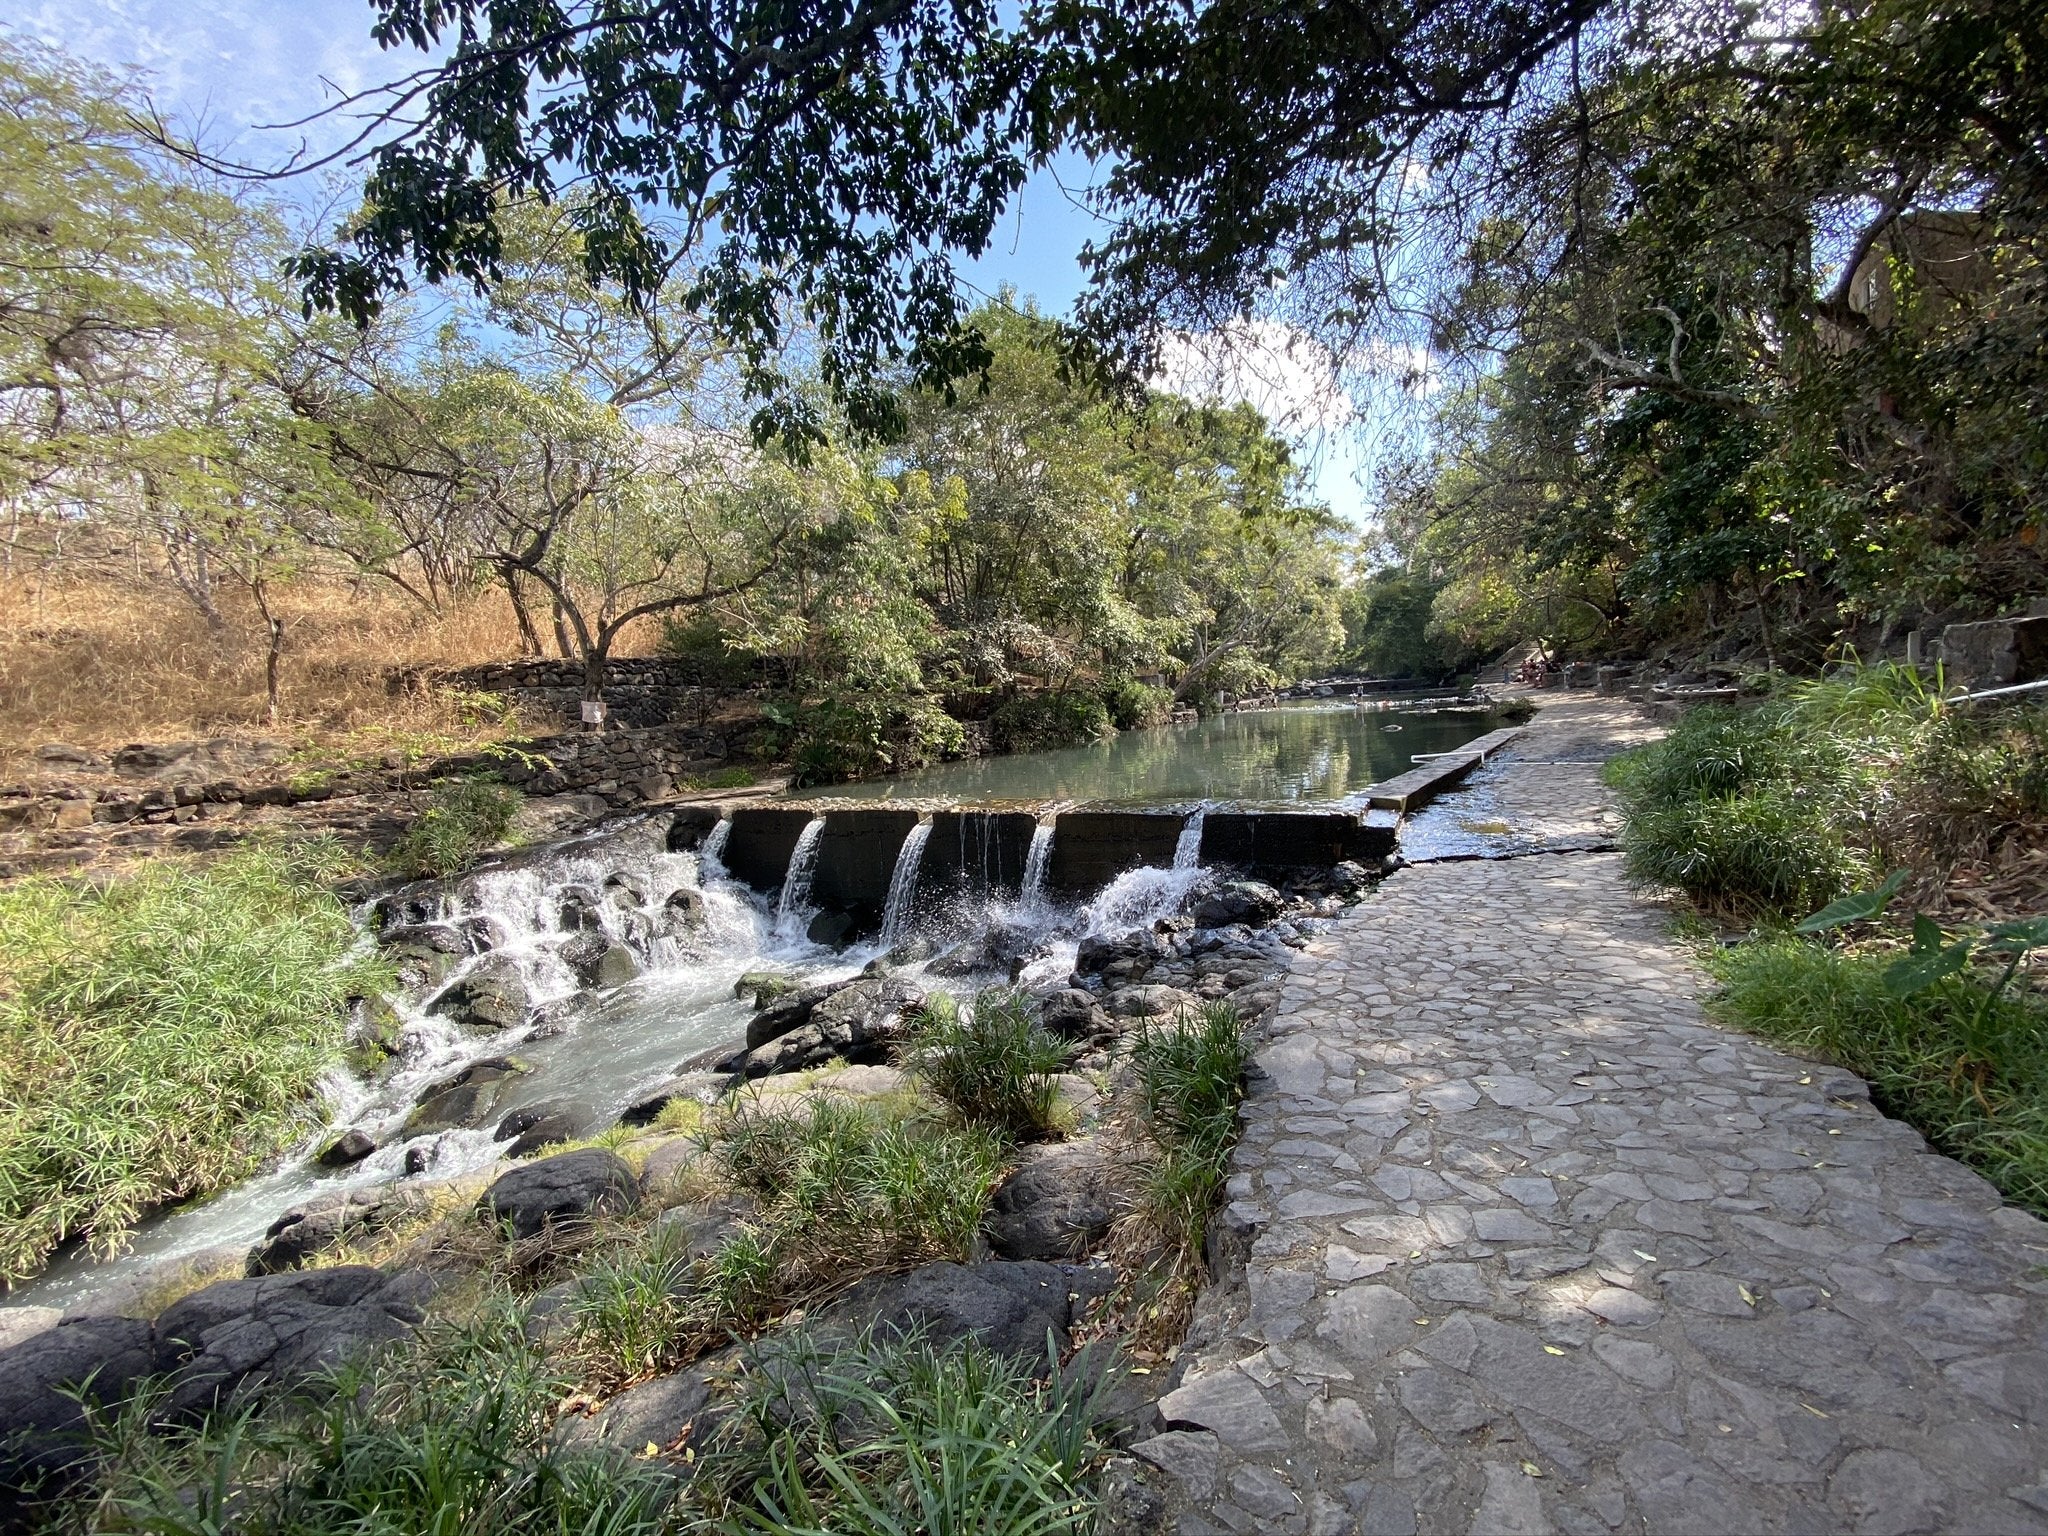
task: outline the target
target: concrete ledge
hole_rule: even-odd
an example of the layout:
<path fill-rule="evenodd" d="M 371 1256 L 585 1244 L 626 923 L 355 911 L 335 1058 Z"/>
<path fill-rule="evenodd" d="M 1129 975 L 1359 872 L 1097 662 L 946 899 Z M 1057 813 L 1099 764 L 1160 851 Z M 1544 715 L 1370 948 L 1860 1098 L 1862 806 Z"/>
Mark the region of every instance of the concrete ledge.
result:
<path fill-rule="evenodd" d="M 1234 866 L 1253 873 L 1278 875 L 1304 868 L 1327 868 L 1344 860 L 1375 861 L 1393 851 L 1396 831 L 1390 825 L 1365 825 L 1357 815 L 1340 812 L 1210 812 L 1204 822 L 1200 854 L 1203 865 Z"/>
<path fill-rule="evenodd" d="M 919 818 L 913 810 L 860 810 L 830 812 L 820 839 L 812 888 L 812 901 L 821 911 L 846 913 L 854 922 L 849 937 L 879 930 L 897 858 L 907 835 Z"/>
<path fill-rule="evenodd" d="M 1073 811 L 1057 816 L 1045 883 L 1050 893 L 1075 899 L 1091 895 L 1126 870 L 1142 866 L 1170 868 L 1186 815 L 1170 813 Z"/>
<path fill-rule="evenodd" d="M 1494 731 L 1394 778 L 1375 785 L 1366 792 L 1369 806 L 1405 812 L 1415 810 L 1457 785 L 1486 760 L 1522 735 L 1522 727 L 1512 727 Z"/>
<path fill-rule="evenodd" d="M 773 890 L 783 882 L 798 838 L 814 814 L 809 810 L 762 807 L 746 807 L 734 811 L 722 861 L 728 872 L 736 879 L 763 893 Z"/>
<path fill-rule="evenodd" d="M 915 899 L 919 907 L 960 898 L 1015 897 L 1021 890 L 1025 864 L 1038 819 L 1030 812 L 951 810 L 934 812 L 931 833 L 922 857 Z"/>

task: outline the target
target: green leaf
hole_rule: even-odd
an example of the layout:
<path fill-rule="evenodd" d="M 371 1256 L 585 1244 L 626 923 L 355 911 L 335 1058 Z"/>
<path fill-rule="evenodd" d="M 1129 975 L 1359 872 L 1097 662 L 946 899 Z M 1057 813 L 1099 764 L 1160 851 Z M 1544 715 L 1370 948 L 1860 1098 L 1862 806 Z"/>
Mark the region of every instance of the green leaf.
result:
<path fill-rule="evenodd" d="M 1902 887 L 1910 872 L 1902 869 L 1892 872 L 1878 888 L 1843 897 L 1814 913 L 1797 925 L 1797 931 L 1803 933 L 1818 933 L 1854 922 L 1871 920 L 1879 916 Z"/>
<path fill-rule="evenodd" d="M 1972 941 L 1963 939 L 1945 947 L 1922 948 L 1917 942 L 1914 949 L 1886 969 L 1883 979 L 1886 990 L 1895 996 L 1904 997 L 1924 990 L 1946 977 L 1960 971 L 1967 962 Z"/>
<path fill-rule="evenodd" d="M 2006 956 L 2023 955 L 2032 949 L 2048 947 L 2048 916 L 1998 923 L 1985 931 L 1985 947 L 1988 951 Z"/>

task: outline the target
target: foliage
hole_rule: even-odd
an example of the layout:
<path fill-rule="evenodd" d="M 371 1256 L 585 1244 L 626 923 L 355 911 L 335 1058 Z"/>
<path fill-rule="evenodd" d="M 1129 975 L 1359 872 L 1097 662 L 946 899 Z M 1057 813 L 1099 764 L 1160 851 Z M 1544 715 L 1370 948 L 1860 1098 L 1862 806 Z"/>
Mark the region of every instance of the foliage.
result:
<path fill-rule="evenodd" d="M 1093 1529 L 1097 1503 L 1091 1477 L 1103 1449 L 1093 1438 L 1096 1390 L 1085 1371 L 1062 1371 L 1057 1360 L 1038 1382 L 1026 1364 L 997 1355 L 972 1337 L 950 1344 L 870 1333 L 830 1348 L 803 1333 L 762 1351 L 745 1381 L 736 1427 L 699 1475 L 715 1530 L 726 1533 L 789 1533 L 798 1536 L 893 1536 L 908 1531 L 1016 1536 L 1080 1536 Z"/>
<path fill-rule="evenodd" d="M 394 871 L 412 877 L 445 878 L 470 868 L 484 852 L 504 838 L 521 801 L 520 793 L 488 775 L 476 775 L 443 782 L 433 790 L 430 803 L 392 848 L 387 860 Z"/>
<path fill-rule="evenodd" d="M 1237 1012 L 1226 1003 L 1207 1003 L 1193 1020 L 1147 1030 L 1135 1041 L 1132 1052 L 1148 1131 L 1159 1151 L 1144 1174 L 1145 1214 L 1173 1248 L 1189 1263 L 1199 1259 L 1209 1216 L 1226 1175 L 1229 1150 L 1237 1136 L 1236 1117 L 1250 1054 Z"/>
<path fill-rule="evenodd" d="M 1375 676 L 1394 678 L 1421 677 L 1440 682 L 1465 669 L 1478 659 L 1477 650 L 1435 622 L 1435 604 L 1444 583 L 1400 568 L 1373 572 L 1344 594 L 1345 665 Z"/>
<path fill-rule="evenodd" d="M 949 994 L 937 993 L 928 998 L 904 1053 L 904 1064 L 929 1090 L 968 1121 L 1010 1138 L 1030 1139 L 1046 1136 L 1055 1129 L 1059 1074 L 1071 1055 L 1067 1045 L 1040 1025 L 1028 994 L 992 987 L 979 993 L 971 1007 L 961 1008 Z"/>
<path fill-rule="evenodd" d="M 1712 1007 L 1729 1021 L 1835 1061 L 1870 1080 L 1883 1108 L 1915 1125 L 1937 1149 L 1973 1165 L 2014 1201 L 2048 1214 L 2048 1003 L 2029 991 L 1994 992 L 1977 973 L 1959 970 L 1904 993 L 1890 981 L 1897 954 L 1846 952 L 1787 934 L 1765 934 L 1737 946 L 1707 952 L 1703 961 L 1722 988 Z"/>
<path fill-rule="evenodd" d="M 109 1456 L 93 1493 L 62 1513 L 54 1528 L 177 1536 L 216 1536 L 227 1529 L 253 1536 L 311 1536 L 338 1531 L 460 1531 L 475 1536 L 543 1530 L 604 1532 L 624 1536 L 664 1531 L 673 1484 L 657 1471 L 613 1453 L 561 1449 L 549 1441 L 555 1409 L 572 1383 L 526 1339 L 520 1308 L 499 1295 L 465 1323 L 430 1322 L 418 1341 L 346 1368 L 318 1402 L 290 1398 L 263 1409 L 224 1409 L 196 1428 L 147 1424 L 147 1399 L 135 1403 L 106 1437 Z"/>
<path fill-rule="evenodd" d="M 1064 690 L 1038 694 L 1019 694 L 1000 703 L 990 715 L 992 741 L 1000 752 L 1034 751 L 1080 744 L 1112 734 L 1115 728 L 1108 708 L 1100 696 L 1081 690 Z"/>
<path fill-rule="evenodd" d="M 964 750 L 963 730 L 930 695 L 837 693 L 799 707 L 793 714 L 792 783 L 797 787 L 925 767 Z"/>
<path fill-rule="evenodd" d="M 1173 698 L 1171 691 L 1129 679 L 1109 683 L 1102 689 L 1102 700 L 1112 725 L 1119 730 L 1150 728 L 1165 724 L 1171 713 Z"/>
<path fill-rule="evenodd" d="M 662 1366 L 685 1329 L 692 1260 L 679 1228 L 656 1220 L 634 1241 L 606 1253 L 579 1274 L 570 1307 L 576 1351 L 588 1364 L 599 1386 L 629 1382 Z"/>
<path fill-rule="evenodd" d="M 340 1060 L 346 1045 L 348 999 L 374 989 L 382 973 L 351 954 L 356 938 L 347 911 L 325 886 L 345 866 L 337 850 L 319 844 L 289 848 L 248 847 L 223 856 L 204 869 L 161 860 L 96 888 L 36 877 L 0 890 L 0 1277 L 25 1276 L 59 1243 L 77 1238 L 101 1255 L 117 1250 L 128 1227 L 155 1206 L 218 1189 L 248 1174 L 314 1125 L 309 1098 L 320 1074 Z"/>

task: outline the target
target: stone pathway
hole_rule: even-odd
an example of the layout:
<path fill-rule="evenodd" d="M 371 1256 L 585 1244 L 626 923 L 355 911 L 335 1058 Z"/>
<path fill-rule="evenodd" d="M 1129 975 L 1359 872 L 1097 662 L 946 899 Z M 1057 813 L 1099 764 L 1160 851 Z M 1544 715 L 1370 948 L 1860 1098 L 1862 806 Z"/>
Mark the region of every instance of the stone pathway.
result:
<path fill-rule="evenodd" d="M 2048 1229 L 1871 1105 L 1862 1081 L 1709 1023 L 1696 1001 L 1703 982 L 1665 932 L 1665 914 L 1629 895 L 1617 854 L 1556 853 L 1409 868 L 1301 955 L 1262 1048 L 1221 1225 L 1249 1248 L 1243 1274 L 1204 1298 L 1178 1387 L 1160 1404 L 1170 1430 L 1135 1449 L 1169 1474 L 1179 1529 L 1345 1536 L 1445 1533 L 2048 1532 Z M 1500 803 L 1571 838 L 1606 817 L 1595 764 L 1630 719 L 1617 705 L 1586 699 L 1547 707 L 1494 788 Z"/>

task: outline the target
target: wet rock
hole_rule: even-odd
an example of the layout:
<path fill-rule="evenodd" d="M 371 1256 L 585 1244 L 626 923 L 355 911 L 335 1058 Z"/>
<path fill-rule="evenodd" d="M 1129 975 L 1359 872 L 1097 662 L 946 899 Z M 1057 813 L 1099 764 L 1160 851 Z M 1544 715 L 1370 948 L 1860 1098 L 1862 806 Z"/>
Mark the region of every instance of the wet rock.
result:
<path fill-rule="evenodd" d="M 716 1103 L 732 1085 L 732 1075 L 723 1072 L 693 1071 L 678 1074 L 633 1099 L 619 1117 L 619 1124 L 640 1126 L 652 1124 L 671 1100 L 684 1097 L 706 1105 Z"/>
<path fill-rule="evenodd" d="M 1374 873 L 1355 860 L 1343 860 L 1331 869 L 1328 883 L 1331 890 L 1343 894 L 1354 894 L 1370 887 L 1375 881 Z"/>
<path fill-rule="evenodd" d="M 512 1169 L 491 1185 L 480 1202 L 481 1210 L 492 1220 L 509 1225 L 515 1237 L 532 1238 L 550 1226 L 560 1227 L 575 1224 L 596 1213 L 623 1213 L 631 1208 L 638 1198 L 638 1184 L 629 1166 L 615 1154 L 600 1147 L 559 1154 Z"/>
<path fill-rule="evenodd" d="M 152 1328 L 147 1322 L 115 1317 L 95 1317 L 66 1322 L 42 1331 L 0 1353 L 0 1487 L 20 1489 L 45 1481 L 57 1484 L 84 1469 L 91 1456 L 86 1414 L 71 1394 L 84 1387 L 87 1402 L 117 1405 L 153 1369 Z M 12 1523 L 0 1513 L 0 1529 Z"/>
<path fill-rule="evenodd" d="M 473 1029 L 494 1030 L 516 1027 L 525 1020 L 534 1003 L 528 983 L 515 958 L 507 955 L 485 955 L 473 969 L 453 983 L 432 1002 L 428 1011 Z"/>
<path fill-rule="evenodd" d="M 1051 993 L 1040 1003 L 1040 1017 L 1044 1028 L 1066 1040 L 1095 1040 L 1114 1035 L 1116 1027 L 1110 1016 L 1099 1004 L 1095 995 L 1084 989 L 1070 988 Z"/>
<path fill-rule="evenodd" d="M 757 1009 L 765 1008 L 779 999 L 799 990 L 803 984 L 796 978 L 786 973 L 767 971 L 750 971 L 743 974 L 735 984 L 733 997 L 744 1000 L 751 999 Z"/>
<path fill-rule="evenodd" d="M 703 927 L 708 915 L 704 897 L 701 892 L 688 888 L 681 888 L 672 893 L 664 903 L 662 920 L 665 931 L 672 936 L 692 932 Z"/>
<path fill-rule="evenodd" d="M 751 1051 L 808 1023 L 815 1008 L 847 983 L 824 983 L 801 986 L 776 996 L 762 1007 L 748 1023 L 746 1040 Z"/>
<path fill-rule="evenodd" d="M 1203 898 L 1192 911 L 1197 927 L 1221 927 L 1234 924 L 1262 925 L 1278 918 L 1286 907 L 1285 899 L 1272 886 L 1256 881 L 1233 881 L 1218 887 Z"/>
<path fill-rule="evenodd" d="M 842 946 L 848 939 L 854 928 L 854 918 L 845 912 L 821 912 L 812 921 L 808 927 L 806 936 L 810 942 L 823 946 L 836 948 Z"/>
<path fill-rule="evenodd" d="M 926 993 L 914 980 L 895 974 L 844 984 L 810 1006 L 808 1022 L 749 1051 L 740 1070 L 749 1078 L 807 1069 L 837 1060 L 859 1063 L 882 1062 L 906 1031 L 905 1016 L 922 1005 Z"/>
<path fill-rule="evenodd" d="M 1199 1009 L 1201 1000 L 1189 992 L 1163 985 L 1140 984 L 1121 988 L 1106 994 L 1103 1001 L 1106 1009 L 1112 1015 L 1123 1018 L 1159 1018 Z"/>
<path fill-rule="evenodd" d="M 699 848 L 721 818 L 720 808 L 713 806 L 681 806 L 673 813 L 665 837 L 665 845 L 669 852 L 689 852 Z"/>
<path fill-rule="evenodd" d="M 249 1249 L 244 1272 L 253 1277 L 300 1269 L 306 1261 L 352 1238 L 370 1235 L 396 1215 L 389 1191 L 382 1187 L 338 1192 L 320 1196 L 288 1209 L 269 1226 L 263 1238 Z"/>
<path fill-rule="evenodd" d="M 575 1099 L 557 1098 L 543 1101 L 514 1110 L 500 1121 L 494 1132 L 494 1141 L 511 1143 L 504 1155 L 516 1159 L 527 1157 L 547 1146 L 575 1139 L 594 1121 L 596 1115 L 589 1105 Z"/>
<path fill-rule="evenodd" d="M 477 1128 L 491 1119 L 515 1078 L 531 1071 L 530 1064 L 515 1056 L 484 1059 L 470 1064 L 451 1077 L 424 1088 L 400 1133 L 405 1139 L 452 1129 Z"/>
<path fill-rule="evenodd" d="M 557 925 L 561 930 L 573 933 L 602 933 L 603 921 L 598 909 L 602 898 L 596 889 L 585 885 L 570 885 L 561 890 L 557 916 Z"/>
<path fill-rule="evenodd" d="M 579 984 L 585 987 L 597 987 L 600 966 L 606 954 L 613 946 L 607 935 L 593 925 L 590 929 L 574 933 L 557 948 L 557 955 L 576 977 Z"/>
<path fill-rule="evenodd" d="M 996 1352 L 1047 1367 L 1049 1338 L 1063 1352 L 1071 1319 L 1069 1271 L 1048 1263 L 1025 1261 L 964 1265 L 948 1262 L 931 1263 L 906 1274 L 865 1278 L 828 1307 L 820 1319 L 828 1328 L 835 1324 L 857 1328 L 872 1324 L 878 1329 L 903 1334 L 921 1330 L 939 1343 L 971 1335 Z"/>
<path fill-rule="evenodd" d="M 1098 1144 L 1091 1139 L 1028 1148 L 1011 1175 L 995 1192 L 985 1228 L 994 1251 L 1006 1259 L 1070 1259 L 1078 1256 L 1106 1231 L 1114 1215 L 1107 1167 Z"/>
<path fill-rule="evenodd" d="M 175 1303 L 156 1320 L 152 1369 L 173 1379 L 163 1410 L 172 1418 L 193 1418 L 229 1398 L 300 1386 L 362 1351 L 406 1337 L 421 1320 L 421 1305 L 434 1290 L 431 1278 L 415 1271 L 389 1275 L 368 1266 L 350 1266 L 219 1282 Z"/>
<path fill-rule="evenodd" d="M 1134 981 L 1143 976 L 1159 961 L 1172 953 L 1172 947 L 1159 935 L 1145 930 L 1114 937 L 1095 936 L 1082 940 L 1077 951 L 1075 969 L 1078 974 L 1100 976 L 1107 983 Z"/>
<path fill-rule="evenodd" d="M 399 984 L 409 992 L 419 992 L 440 985 L 473 951 L 467 936 L 451 924 L 434 923 L 408 923 L 385 929 L 379 941 L 383 957 L 394 966 Z"/>
<path fill-rule="evenodd" d="M 315 1161 L 318 1166 L 332 1168 L 351 1166 L 369 1156 L 377 1150 L 377 1143 L 361 1129 L 350 1128 L 331 1141 L 317 1154 Z"/>

